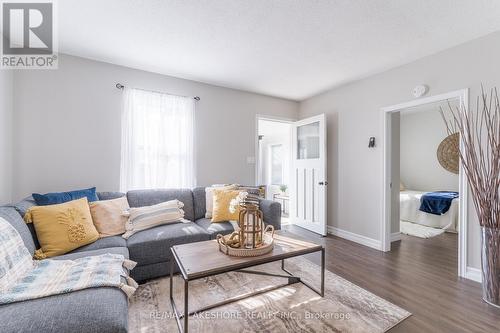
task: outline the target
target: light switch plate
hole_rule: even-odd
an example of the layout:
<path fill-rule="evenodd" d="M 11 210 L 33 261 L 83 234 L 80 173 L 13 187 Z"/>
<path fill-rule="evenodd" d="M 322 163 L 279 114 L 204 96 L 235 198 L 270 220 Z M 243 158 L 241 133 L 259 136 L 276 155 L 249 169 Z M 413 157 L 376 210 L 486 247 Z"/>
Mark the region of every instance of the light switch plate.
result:
<path fill-rule="evenodd" d="M 245 159 L 247 160 L 247 164 L 255 164 L 255 157 L 253 156 L 249 156 Z"/>

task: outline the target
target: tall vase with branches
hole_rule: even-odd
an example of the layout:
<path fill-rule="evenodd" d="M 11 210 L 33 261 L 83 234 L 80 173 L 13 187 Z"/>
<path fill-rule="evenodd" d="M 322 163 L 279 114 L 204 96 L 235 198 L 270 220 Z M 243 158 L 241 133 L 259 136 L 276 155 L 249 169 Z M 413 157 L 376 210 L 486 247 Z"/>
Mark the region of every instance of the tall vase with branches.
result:
<path fill-rule="evenodd" d="M 467 176 L 475 208 L 481 228 L 482 246 L 481 252 L 482 260 L 483 299 L 490 304 L 500 307 L 500 103 L 497 88 L 492 89 L 488 95 L 481 86 L 481 95 L 477 97 L 476 106 L 472 111 L 465 104 L 453 109 L 450 103 L 447 110 L 440 109 L 449 134 L 460 133 L 462 148 L 460 152 L 461 163 Z"/>

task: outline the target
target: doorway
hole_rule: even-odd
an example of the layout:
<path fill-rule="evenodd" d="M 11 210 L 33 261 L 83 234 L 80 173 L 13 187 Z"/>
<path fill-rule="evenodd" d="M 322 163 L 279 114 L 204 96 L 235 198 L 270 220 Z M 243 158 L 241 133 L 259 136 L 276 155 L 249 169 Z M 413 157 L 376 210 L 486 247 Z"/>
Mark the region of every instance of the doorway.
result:
<path fill-rule="evenodd" d="M 282 225 L 288 225 L 290 222 L 290 195 L 291 191 L 290 182 L 291 154 L 291 138 L 292 122 L 286 120 L 257 117 L 257 135 L 258 139 L 257 146 L 256 177 L 258 186 L 265 189 L 264 194 L 266 199 L 279 202 L 282 208 L 281 221 Z"/>
<path fill-rule="evenodd" d="M 467 218 L 467 182 L 464 170 L 457 164 L 458 174 L 455 179 L 439 168 L 444 167 L 436 162 L 439 157 L 439 147 L 434 147 L 435 144 L 425 144 L 433 141 L 431 129 L 441 127 L 444 132 L 445 125 L 439 113 L 439 108 L 458 107 L 468 104 L 468 89 L 456 91 L 383 108 L 384 147 L 383 186 L 383 214 L 381 222 L 382 246 L 383 251 L 391 251 L 391 240 L 399 239 L 393 236 L 399 234 L 401 227 L 405 228 L 404 233 L 410 232 L 415 236 L 425 236 L 429 233 L 458 232 L 458 276 L 466 277 Z M 435 212 L 425 211 L 430 207 L 424 207 L 425 197 L 441 196 L 443 189 L 452 194 L 455 189 L 459 198 L 450 202 L 449 211 L 443 212 Z M 419 131 L 420 135 L 411 132 L 411 126 L 416 126 L 419 121 L 426 123 Z M 447 135 L 442 132 L 436 135 L 443 135 L 447 140 Z M 456 146 L 460 146 L 458 136 L 457 141 Z M 405 147 L 399 147 L 404 142 Z M 424 113 L 428 113 L 427 119 Z M 407 154 L 413 154 L 410 158 Z"/>

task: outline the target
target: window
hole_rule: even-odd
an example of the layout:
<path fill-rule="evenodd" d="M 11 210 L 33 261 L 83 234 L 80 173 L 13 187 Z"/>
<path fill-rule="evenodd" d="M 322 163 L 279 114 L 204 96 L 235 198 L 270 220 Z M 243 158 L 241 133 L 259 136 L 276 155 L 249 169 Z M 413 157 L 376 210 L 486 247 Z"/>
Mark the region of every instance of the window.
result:
<path fill-rule="evenodd" d="M 281 185 L 283 182 L 283 148 L 282 144 L 276 144 L 270 146 L 270 151 L 271 173 L 271 184 L 276 185 Z"/>
<path fill-rule="evenodd" d="M 297 129 L 297 159 L 315 159 L 319 158 L 319 122 L 309 124 L 300 126 Z"/>
<path fill-rule="evenodd" d="M 135 89 L 125 88 L 122 116 L 122 128 L 120 186 L 121 192 L 133 189 L 169 188 L 191 188 L 195 185 L 193 137 L 195 101 L 191 98 Z"/>

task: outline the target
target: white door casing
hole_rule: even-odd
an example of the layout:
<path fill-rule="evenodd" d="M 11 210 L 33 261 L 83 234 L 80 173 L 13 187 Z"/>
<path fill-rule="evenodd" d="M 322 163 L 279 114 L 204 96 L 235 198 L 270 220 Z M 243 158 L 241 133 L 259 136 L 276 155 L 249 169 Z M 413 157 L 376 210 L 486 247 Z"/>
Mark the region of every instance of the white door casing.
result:
<path fill-rule="evenodd" d="M 425 97 L 391 106 L 385 107 L 381 109 L 382 113 L 383 143 L 383 168 L 381 204 L 382 208 L 382 217 L 380 222 L 381 238 L 381 251 L 391 251 L 391 192 L 391 184 L 395 183 L 391 180 L 391 165 L 392 153 L 391 149 L 392 132 L 390 118 L 392 112 L 403 112 L 408 109 L 417 106 L 439 102 L 445 102 L 448 100 L 459 99 L 460 103 L 468 109 L 469 105 L 469 88 L 464 89 L 437 95 Z M 459 213 L 458 262 L 458 276 L 470 279 L 473 279 L 468 274 L 467 242 L 468 236 L 468 185 L 467 176 L 461 164 L 460 163 L 459 176 Z M 460 142 L 460 150 L 464 149 L 462 140 Z"/>
<path fill-rule="evenodd" d="M 327 188 L 326 169 L 327 154 L 326 145 L 326 119 L 324 114 L 323 114 L 298 121 L 292 124 L 292 168 L 290 176 L 292 189 L 291 193 L 290 217 L 290 221 L 294 224 L 324 236 L 327 234 L 326 207 Z"/>

